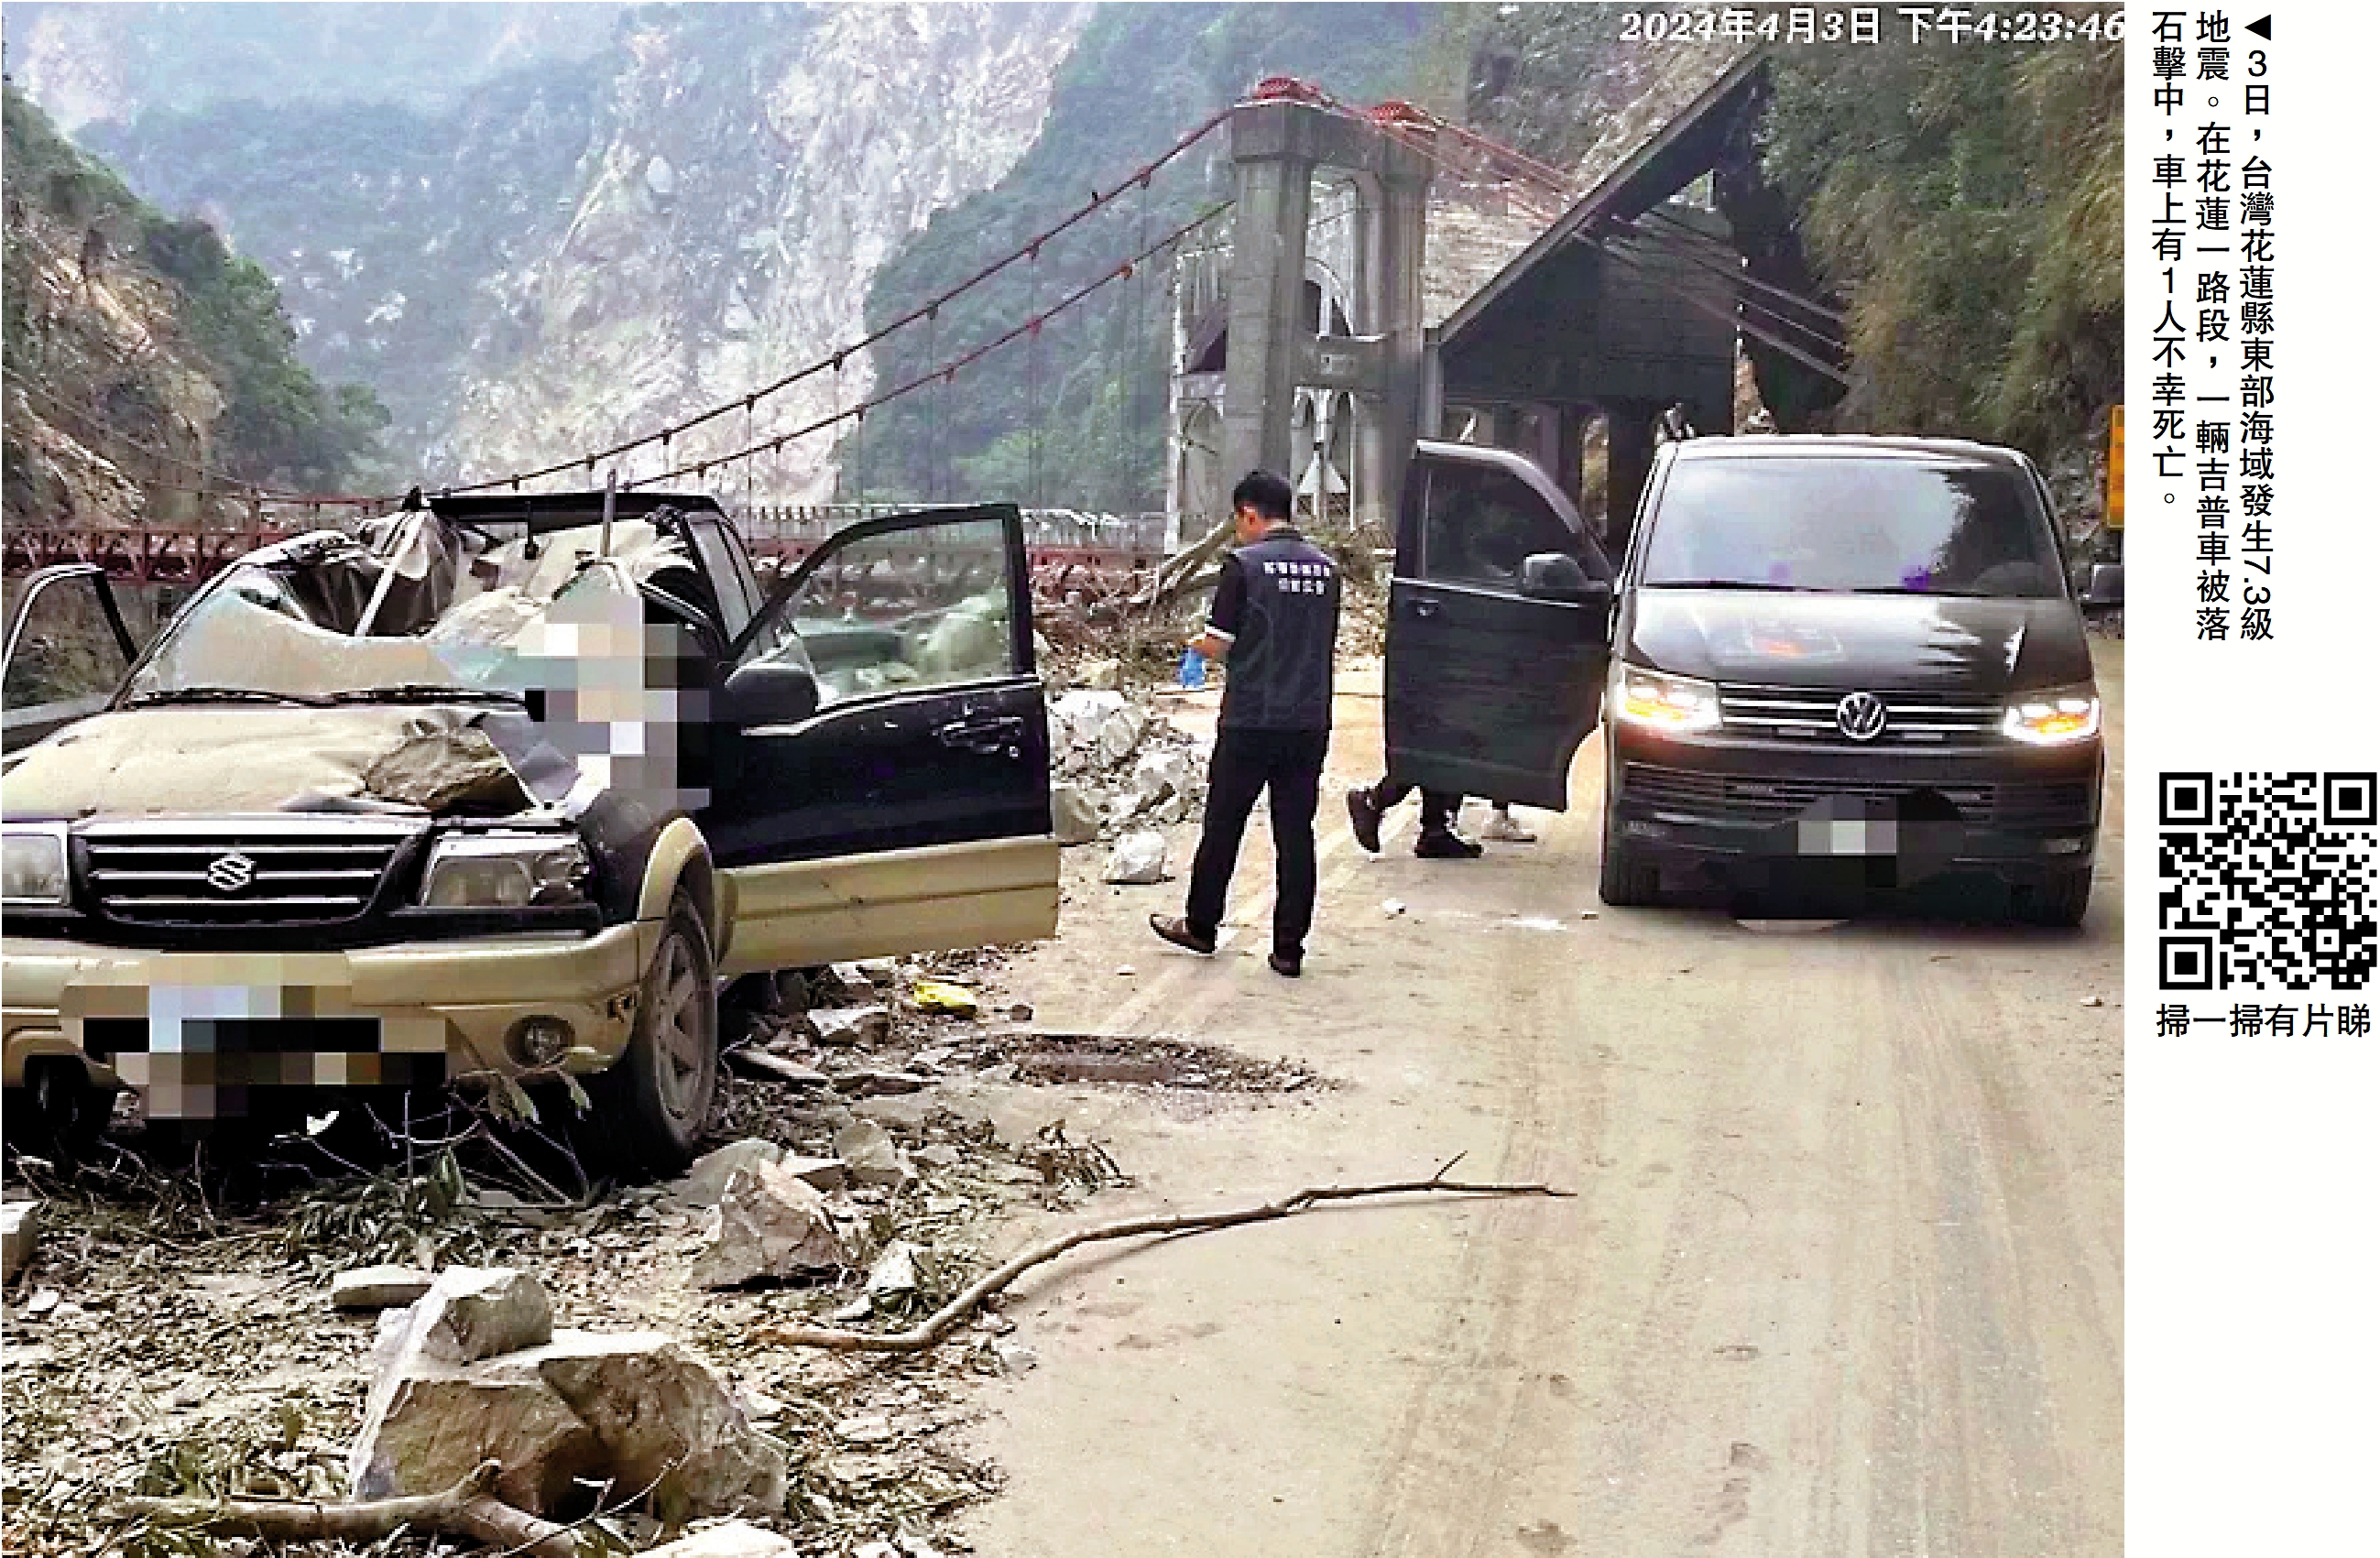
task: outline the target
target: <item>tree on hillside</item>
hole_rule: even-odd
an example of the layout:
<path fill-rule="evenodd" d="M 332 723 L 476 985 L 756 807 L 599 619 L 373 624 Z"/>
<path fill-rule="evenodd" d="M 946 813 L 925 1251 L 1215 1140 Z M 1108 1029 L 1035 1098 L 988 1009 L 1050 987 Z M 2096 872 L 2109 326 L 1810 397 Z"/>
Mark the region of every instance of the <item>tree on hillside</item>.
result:
<path fill-rule="evenodd" d="M 212 459 L 225 475 L 261 485 L 327 490 L 346 484 L 376 453 L 386 415 L 369 390 L 356 384 L 327 391 L 294 356 L 295 335 L 274 284 L 255 262 L 233 254 L 217 232 L 201 221 L 171 219 L 137 199 L 110 169 L 65 140 L 40 110 L 10 87 L 6 91 L 6 154 L 11 186 L 7 225 L 8 286 L 5 351 L 8 369 L 66 405 L 107 404 L 111 417 L 144 396 L 137 378 L 112 368 L 108 383 L 51 381 L 52 373 L 89 373 L 73 354 L 52 354 L 42 332 L 73 328 L 73 320 L 37 319 L 23 304 L 32 288 L 33 224 L 38 221 L 79 255 L 86 287 L 116 265 L 136 266 L 169 289 L 169 317 L 151 322 L 192 351 L 222 394 L 225 410 L 212 432 Z M 138 428 L 117 428 L 128 439 L 145 436 Z"/>

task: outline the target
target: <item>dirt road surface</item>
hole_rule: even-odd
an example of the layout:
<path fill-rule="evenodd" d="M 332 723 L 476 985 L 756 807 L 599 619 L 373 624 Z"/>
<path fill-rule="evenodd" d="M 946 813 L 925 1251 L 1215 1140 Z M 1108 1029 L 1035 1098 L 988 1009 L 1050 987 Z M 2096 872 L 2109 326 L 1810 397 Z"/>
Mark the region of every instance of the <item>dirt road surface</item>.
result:
<path fill-rule="evenodd" d="M 1008 1469 L 1009 1492 L 971 1516 L 968 1530 L 989 1558 L 1135 1554 L 1666 1554 L 2111 1558 L 2121 1550 L 2121 645 L 2102 654 L 2114 746 L 2097 894 L 2080 934 L 1921 918 L 1743 924 L 1713 909 L 1608 910 L 1595 896 L 1597 748 L 1581 754 L 1567 815 L 1529 815 L 1543 837 L 1466 864 L 1412 859 L 1410 806 L 1375 861 L 1349 840 L 1335 786 L 1325 799 L 1322 911 L 1305 979 L 1287 983 L 1264 967 L 1269 845 L 1252 836 L 1221 957 L 1205 961 L 1161 948 L 1140 926 L 1148 910 L 1175 911 L 1182 888 L 1101 888 L 1077 850 L 1063 936 L 1012 971 L 1046 1026 L 1183 1035 L 1302 1060 L 1341 1084 L 1261 1102 L 1086 1089 L 1052 1094 L 1047 1112 L 1105 1143 L 1139 1181 L 1084 1215 L 1262 1200 L 1304 1184 L 1420 1176 L 1460 1151 L 1465 1175 L 1554 1181 L 1574 1199 L 1354 1203 L 1284 1222 L 1071 1259 L 1025 1281 L 1008 1312 L 1042 1363 L 1001 1391 L 978 1446 Z M 1370 778 L 1379 753 L 1378 679 L 1343 678 L 1333 779 Z"/>

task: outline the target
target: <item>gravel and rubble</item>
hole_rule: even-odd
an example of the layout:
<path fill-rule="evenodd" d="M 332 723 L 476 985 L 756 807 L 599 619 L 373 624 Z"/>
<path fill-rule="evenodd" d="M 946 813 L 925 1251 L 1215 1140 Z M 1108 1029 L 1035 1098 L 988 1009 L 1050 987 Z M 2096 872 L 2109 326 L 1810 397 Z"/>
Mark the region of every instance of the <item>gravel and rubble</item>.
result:
<path fill-rule="evenodd" d="M 747 1420 L 786 1457 L 783 1502 L 741 1517 L 801 1558 L 845 1558 L 875 1542 L 899 1552 L 957 1552 L 946 1517 L 997 1489 L 999 1475 L 957 1447 L 982 1388 L 1034 1366 L 1033 1346 L 990 1305 L 937 1348 L 905 1358 L 750 1346 L 754 1330 L 781 1322 L 899 1327 L 934 1311 L 1013 1245 L 1014 1221 L 1062 1213 L 1123 1179 L 1124 1166 L 1028 1103 L 1043 1088 L 1104 1084 L 1234 1093 L 1327 1086 L 1303 1069 L 1186 1041 L 1049 1032 L 999 993 L 1004 949 L 989 948 L 809 971 L 779 982 L 740 1042 L 820 1080 L 798 1083 L 723 1069 L 711 1154 L 678 1182 L 585 1189 L 540 1148 L 559 1137 L 550 1124 L 498 1153 L 479 1141 L 467 1174 L 460 1147 L 339 1172 L 324 1135 L 312 1144 L 322 1178 L 270 1196 L 248 1195 L 143 1136 L 111 1138 L 113 1170 L 76 1177 L 21 1164 L 11 1195 L 41 1194 L 39 1234 L 6 1294 L 6 1551 L 42 1555 L 87 1552 L 104 1540 L 99 1511 L 117 1495 L 347 1497 L 379 1316 L 403 1316 L 419 1282 L 465 1265 L 534 1273 L 557 1335 L 653 1337 L 713 1368 Z M 722 1198 L 763 1178 L 826 1205 L 838 1256 L 714 1291 L 699 1281 Z M 263 1547 L 152 1529 L 117 1543 L 130 1558 L 225 1551 L 351 1558 L 366 1550 L 328 1541 Z M 685 1533 L 639 1512 L 603 1519 L 629 1552 Z M 819 1018 L 874 1007 L 856 1044 L 820 1045 Z M 407 1536 L 370 1549 L 407 1558 L 469 1548 Z M 917 1093 L 882 1092 L 885 1078 L 914 1080 Z M 1002 1116 L 986 1095 L 1027 1101 Z"/>

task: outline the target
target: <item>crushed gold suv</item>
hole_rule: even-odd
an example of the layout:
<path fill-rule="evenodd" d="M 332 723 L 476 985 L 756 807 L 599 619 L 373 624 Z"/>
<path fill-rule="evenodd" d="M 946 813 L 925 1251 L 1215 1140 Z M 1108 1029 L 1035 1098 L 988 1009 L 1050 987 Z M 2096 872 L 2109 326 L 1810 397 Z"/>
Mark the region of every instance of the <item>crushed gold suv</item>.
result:
<path fill-rule="evenodd" d="M 25 581 L 8 627 L 5 813 L 5 1071 L 11 1140 L 69 1138 L 103 1123 L 117 1089 L 137 1089 L 152 1121 L 266 1114 L 318 1088 L 393 1089 L 581 1077 L 601 1136 L 628 1165 L 666 1173 L 687 1161 L 714 1099 L 722 981 L 837 960 L 1035 939 L 1055 932 L 1058 866 L 1021 514 L 1004 504 L 873 518 L 833 534 L 769 589 L 719 506 L 705 496 L 599 493 L 433 500 L 351 533 L 315 531 L 248 554 L 206 583 L 145 648 L 136 646 L 99 568 L 68 564 Z"/>

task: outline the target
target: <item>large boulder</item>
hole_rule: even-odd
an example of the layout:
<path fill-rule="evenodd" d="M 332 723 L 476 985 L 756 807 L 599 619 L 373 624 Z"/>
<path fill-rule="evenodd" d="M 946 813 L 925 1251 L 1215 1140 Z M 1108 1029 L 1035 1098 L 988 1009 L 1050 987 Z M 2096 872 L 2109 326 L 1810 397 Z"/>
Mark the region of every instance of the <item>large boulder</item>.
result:
<path fill-rule="evenodd" d="M 377 1377 L 364 1424 L 349 1454 L 352 1496 L 362 1500 L 433 1492 L 450 1486 L 488 1457 L 504 1464 L 492 1492 L 508 1504 L 544 1516 L 568 1506 L 577 1478 L 601 1474 L 605 1454 L 596 1435 L 528 1360 L 539 1348 L 465 1365 L 447 1363 L 414 1355 Z"/>
<path fill-rule="evenodd" d="M 1099 726 L 1097 739 L 1099 757 L 1104 764 L 1111 767 L 1121 764 L 1137 749 L 1148 727 L 1147 718 L 1137 707 L 1127 705 L 1108 717 Z"/>
<path fill-rule="evenodd" d="M 41 1203 L 35 1200 L 21 1200 L 0 1203 L 0 1280 L 13 1279 L 28 1262 L 33 1249 Z"/>
<path fill-rule="evenodd" d="M 1051 787 L 1052 830 L 1062 847 L 1095 841 L 1101 830 L 1102 819 L 1097 797 L 1082 785 L 1060 781 Z"/>
<path fill-rule="evenodd" d="M 449 1486 L 487 1457 L 504 1463 L 494 1492 L 507 1502 L 547 1517 L 570 1517 L 589 1502 L 585 1484 L 609 1482 L 616 1499 L 649 1492 L 652 1507 L 666 1519 L 781 1511 L 785 1498 L 784 1455 L 753 1430 L 721 1378 L 674 1339 L 654 1333 L 601 1334 L 564 1330 L 543 1346 L 461 1365 L 416 1358 L 386 1383 L 386 1407 L 369 1419 L 350 1456 L 355 1497 L 372 1498 L 431 1492 Z"/>
<path fill-rule="evenodd" d="M 683 1202 L 706 1207 L 717 1204 L 735 1173 L 759 1163 L 783 1163 L 789 1150 L 782 1144 L 757 1138 L 744 1138 L 698 1157 L 685 1175 L 672 1188 L 675 1198 Z"/>
<path fill-rule="evenodd" d="M 881 1004 L 845 1008 L 823 1008 L 808 1013 L 808 1021 L 818 1045 L 835 1047 L 874 1046 L 884 1043 L 891 1033 L 892 1017 L 889 1008 Z"/>
<path fill-rule="evenodd" d="M 1176 749 L 1160 749 L 1144 752 L 1135 765 L 1130 779 L 1130 793 L 1135 811 L 1151 811 L 1172 800 L 1187 801 L 1194 796 L 1196 779 L 1187 754 Z"/>
<path fill-rule="evenodd" d="M 419 1405 L 399 1405 L 413 1381 L 447 1377 L 483 1359 L 543 1345 L 552 1338 L 551 1304 L 542 1286 L 528 1272 L 508 1268 L 453 1267 L 436 1276 L 424 1295 L 407 1307 L 382 1310 L 371 1354 L 372 1380 L 368 1392 L 364 1423 L 351 1455 L 350 1471 L 361 1496 L 385 1496 L 395 1462 L 406 1454 L 407 1430 L 394 1430 L 393 1449 L 379 1449 L 393 1412 L 418 1421 Z M 450 1399 L 438 1415 L 478 1426 L 473 1431 L 509 1432 L 567 1461 L 568 1415 L 509 1384 L 476 1388 L 449 1383 L 440 1393 Z M 404 1485 L 407 1492 L 435 1492 L 478 1464 L 475 1458 L 442 1482 Z"/>
<path fill-rule="evenodd" d="M 333 1277 L 330 1298 L 334 1309 L 358 1310 L 382 1310 L 408 1306 L 427 1296 L 436 1282 L 431 1273 L 416 1268 L 387 1264 L 350 1269 Z"/>
<path fill-rule="evenodd" d="M 1049 723 L 1053 752 L 1062 753 L 1072 748 L 1088 746 L 1097 742 L 1100 731 L 1110 719 L 1127 708 L 1128 702 L 1122 693 L 1112 690 L 1080 690 L 1067 693 L 1050 703 Z"/>
<path fill-rule="evenodd" d="M 705 1249 L 696 1262 L 692 1281 L 706 1288 L 728 1287 L 758 1280 L 795 1278 L 851 1264 L 851 1254 L 825 1195 L 780 1164 L 762 1160 L 737 1170 L 722 1194 Z"/>
<path fill-rule="evenodd" d="M 1115 843 L 1103 876 L 1108 883 L 1122 885 L 1147 885 L 1163 882 L 1167 878 L 1166 842 L 1163 835 L 1149 829 L 1126 834 Z"/>
<path fill-rule="evenodd" d="M 840 1129 L 835 1140 L 835 1153 L 846 1166 L 850 1182 L 858 1186 L 898 1188 L 910 1182 L 917 1177 L 907 1157 L 882 1125 L 874 1119 L 859 1118 Z"/>
<path fill-rule="evenodd" d="M 786 1457 L 754 1431 L 725 1383 L 689 1350 L 670 1337 L 651 1333 L 608 1335 L 571 1332 L 525 1358 L 594 1432 L 604 1452 L 604 1471 L 622 1493 L 653 1486 L 653 1507 L 669 1520 L 717 1514 L 771 1514 L 784 1509 Z"/>

